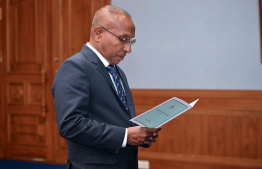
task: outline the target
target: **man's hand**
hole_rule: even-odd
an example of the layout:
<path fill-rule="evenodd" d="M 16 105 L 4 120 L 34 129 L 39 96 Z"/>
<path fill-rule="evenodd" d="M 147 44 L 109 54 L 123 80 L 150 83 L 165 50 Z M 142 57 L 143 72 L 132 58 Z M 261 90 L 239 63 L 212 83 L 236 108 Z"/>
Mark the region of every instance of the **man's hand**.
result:
<path fill-rule="evenodd" d="M 147 144 L 149 147 L 151 144 L 151 142 L 155 142 L 158 135 L 157 133 L 163 128 L 161 127 L 157 129 L 155 128 L 150 128 L 138 126 L 135 127 L 131 127 L 127 128 L 128 132 L 127 140 L 127 144 L 131 145 L 136 146 L 144 144 Z"/>

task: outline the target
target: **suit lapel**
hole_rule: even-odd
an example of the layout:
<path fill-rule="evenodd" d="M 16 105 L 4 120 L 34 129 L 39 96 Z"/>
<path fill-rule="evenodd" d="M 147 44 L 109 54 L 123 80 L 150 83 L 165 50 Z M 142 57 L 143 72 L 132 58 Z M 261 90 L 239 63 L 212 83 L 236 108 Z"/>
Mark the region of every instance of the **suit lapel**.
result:
<path fill-rule="evenodd" d="M 107 81 L 116 94 L 117 94 L 117 92 L 112 81 L 108 72 L 103 63 L 101 61 L 99 62 L 98 63 L 96 69 L 97 67 L 97 69 L 103 76 Z"/>
<path fill-rule="evenodd" d="M 102 75 L 107 81 L 113 90 L 116 91 L 111 79 L 104 65 L 100 60 L 96 54 L 89 48 L 85 45 L 84 45 L 81 51 L 81 53 L 83 53 L 87 59 L 91 61 L 93 63 L 96 68 Z"/>
<path fill-rule="evenodd" d="M 84 45 L 81 51 L 85 56 L 85 57 L 93 63 L 97 69 L 107 81 L 111 87 L 114 91 L 115 95 L 119 100 L 123 107 L 125 107 L 123 103 L 119 97 L 116 90 L 111 78 L 107 70 L 102 62 L 94 52 L 89 48 L 85 45 Z M 122 80 L 123 84 L 125 89 L 129 89 L 127 85 L 126 79 L 123 78 L 120 72 L 121 71 L 118 71 Z M 125 109 L 129 116 L 130 116 L 130 112 Z M 128 102 L 130 96 L 126 96 Z M 119 69 L 118 66 L 117 69 Z"/>

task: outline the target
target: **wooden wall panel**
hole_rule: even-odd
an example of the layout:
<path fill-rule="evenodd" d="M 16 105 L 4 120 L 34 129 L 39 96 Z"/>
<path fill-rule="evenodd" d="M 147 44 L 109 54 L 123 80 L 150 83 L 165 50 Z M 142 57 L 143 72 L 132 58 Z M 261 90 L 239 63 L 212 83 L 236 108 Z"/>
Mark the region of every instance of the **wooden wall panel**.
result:
<path fill-rule="evenodd" d="M 5 3 L 4 1 L 0 1 L 0 38 L 1 36 L 0 41 L 0 77 L 1 81 L 0 86 L 0 128 L 4 128 L 5 126 L 5 120 L 3 119 L 4 115 L 3 114 L 4 110 L 3 101 L 4 96 L 3 89 L 3 68 L 4 70 L 3 63 L 4 45 L 5 34 L 4 27 L 4 19 L 3 21 L 5 14 L 5 10 L 4 5 L 5 7 Z M 0 157 L 1 159 L 4 155 L 4 148 L 5 142 L 4 131 L 0 129 Z"/>
<path fill-rule="evenodd" d="M 13 73 L 19 73 L 23 72 L 28 73 L 39 73 L 41 70 L 41 65 L 43 56 L 43 45 L 39 49 L 39 45 L 44 44 L 42 40 L 43 39 L 39 39 L 39 35 L 43 34 L 43 30 L 41 26 L 43 24 L 43 20 L 39 20 L 38 16 L 43 16 L 43 1 L 27 0 L 22 1 L 9 1 L 7 7 L 9 16 L 8 20 L 9 20 L 7 27 L 8 45 L 7 43 L 8 54 L 7 52 L 8 58 L 8 72 Z"/>
<path fill-rule="evenodd" d="M 46 29 L 47 14 L 46 9 L 46 0 L 6 0 L 4 8 L 5 8 L 5 39 L 3 39 L 5 46 L 5 57 L 4 68 L 2 74 L 3 78 L 4 104 L 3 112 L 0 117 L 5 119 L 5 129 L 4 133 L 5 137 L 5 143 L 4 145 L 6 149 L 3 156 L 6 158 L 46 158 L 47 153 L 48 141 L 46 135 L 48 135 L 46 127 L 48 124 L 46 123 L 47 113 L 45 101 L 46 99 L 46 73 L 45 60 L 47 56 L 47 42 L 45 36 L 47 34 Z"/>
<path fill-rule="evenodd" d="M 0 0 L 0 12 L 2 11 L 3 15 L 0 13 L 0 32 L 3 38 L 0 39 L 0 57 L 0 70 L 1 84 L 0 89 L 1 107 L 0 120 L 1 124 L 0 141 L 0 157 L 5 158 L 33 160 L 35 159 L 58 163 L 65 163 L 67 158 L 66 141 L 59 136 L 55 119 L 54 103 L 51 92 L 51 88 L 54 76 L 56 71 L 64 60 L 80 50 L 85 43 L 89 40 L 90 29 L 92 17 L 96 9 L 103 5 L 110 4 L 110 0 L 79 0 L 75 1 L 71 0 Z"/>
<path fill-rule="evenodd" d="M 140 148 L 139 153 L 139 159 L 144 160 L 150 160 L 151 168 L 173 168 L 211 168 L 262 168 L 261 148 L 262 146 L 261 134 L 262 106 L 262 91 L 237 91 L 223 90 L 225 91 L 215 90 L 137 90 L 132 90 L 135 103 L 137 115 L 145 111 L 172 97 L 179 97 L 189 103 L 200 97 L 200 99 L 194 108 L 176 118 L 164 126 L 156 143 L 150 149 Z"/>

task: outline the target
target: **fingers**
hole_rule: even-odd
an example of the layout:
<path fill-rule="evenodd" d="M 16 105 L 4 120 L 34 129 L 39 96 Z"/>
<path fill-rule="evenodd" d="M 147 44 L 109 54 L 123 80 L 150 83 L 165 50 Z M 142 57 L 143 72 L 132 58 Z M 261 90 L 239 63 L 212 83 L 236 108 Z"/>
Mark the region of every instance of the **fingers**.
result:
<path fill-rule="evenodd" d="M 159 136 L 157 135 L 159 134 L 155 133 L 153 134 L 154 138 L 157 138 Z"/>
<path fill-rule="evenodd" d="M 152 143 L 149 141 L 145 141 L 147 142 L 143 143 L 150 147 Z"/>
<path fill-rule="evenodd" d="M 150 137 L 150 142 L 154 142 L 153 143 L 156 141 L 155 137 Z"/>
<path fill-rule="evenodd" d="M 149 147 L 152 143 L 156 142 L 156 138 L 158 137 L 158 131 L 159 131 L 163 128 L 150 128 L 138 126 L 134 127 L 132 127 L 128 128 L 128 132 L 127 143 L 131 145 L 138 145 L 147 144 Z"/>
<path fill-rule="evenodd" d="M 156 142 L 156 138 L 158 137 L 157 131 L 158 133 L 159 129 L 151 128 L 146 128 L 147 132 L 148 132 L 148 136 L 146 138 L 146 144 L 149 146 L 151 146 L 152 143 Z"/>
<path fill-rule="evenodd" d="M 150 137 L 148 141 L 145 142 L 147 142 L 147 146 L 148 144 L 149 146 L 153 143 L 156 142 L 156 138 L 158 138 L 158 133 L 161 129 L 162 131 L 162 126 L 156 129 L 154 128 L 147 128 L 149 133 L 153 132 L 153 133 L 152 137 L 150 133 Z M 149 144 L 148 143 L 150 143 L 150 145 Z"/>
<path fill-rule="evenodd" d="M 162 128 L 162 126 L 156 129 L 157 128 L 146 128 L 146 129 L 148 133 L 148 134 L 146 138 L 148 141 L 155 142 L 156 140 L 157 137 L 158 139 L 158 130 L 159 132 Z"/>

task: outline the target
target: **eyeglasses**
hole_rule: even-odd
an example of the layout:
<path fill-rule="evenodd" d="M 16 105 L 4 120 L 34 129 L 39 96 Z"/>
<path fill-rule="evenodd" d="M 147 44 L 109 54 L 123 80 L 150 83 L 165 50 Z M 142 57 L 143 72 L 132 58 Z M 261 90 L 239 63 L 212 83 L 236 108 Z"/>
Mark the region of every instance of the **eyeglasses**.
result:
<path fill-rule="evenodd" d="M 105 28 L 104 27 L 100 27 L 102 28 L 108 32 L 116 37 L 124 44 L 130 43 L 131 45 L 135 44 L 136 40 L 137 39 L 132 38 L 134 39 L 127 40 L 129 39 L 122 37 L 120 37 L 114 34 Z"/>

